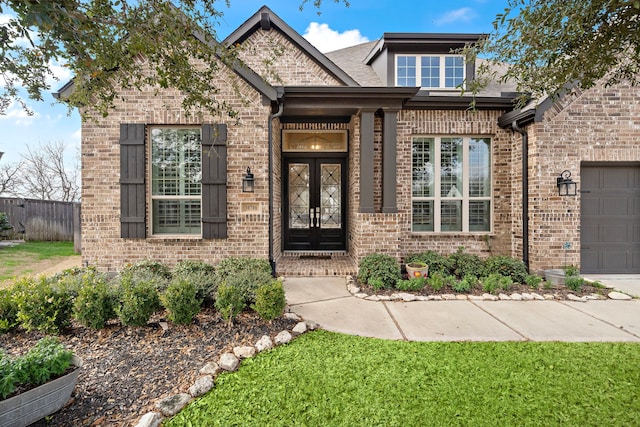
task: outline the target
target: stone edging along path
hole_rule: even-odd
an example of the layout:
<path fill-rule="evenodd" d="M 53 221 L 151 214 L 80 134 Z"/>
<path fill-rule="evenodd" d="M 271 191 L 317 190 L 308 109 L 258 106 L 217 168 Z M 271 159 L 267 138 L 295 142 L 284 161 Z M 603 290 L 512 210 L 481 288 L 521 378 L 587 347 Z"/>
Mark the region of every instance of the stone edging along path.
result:
<path fill-rule="evenodd" d="M 174 416 L 184 408 L 191 400 L 204 394 L 211 390 L 215 385 L 214 380 L 220 372 L 235 372 L 240 365 L 242 359 L 252 357 L 258 353 L 274 348 L 275 346 L 287 344 L 295 337 L 317 328 L 317 323 L 310 321 L 304 321 L 294 313 L 285 313 L 284 317 L 298 322 L 291 331 L 283 330 L 272 339 L 267 335 L 262 336 L 254 346 L 237 346 L 233 348 L 233 352 L 222 353 L 217 361 L 209 361 L 199 370 L 200 376 L 189 389 L 187 393 L 180 393 L 158 400 L 155 404 L 157 411 L 145 413 L 134 427 L 158 427 L 166 417 Z"/>
<path fill-rule="evenodd" d="M 629 300 L 633 299 L 631 296 L 617 291 L 611 291 L 607 295 L 593 294 L 580 296 L 572 294 L 563 295 L 548 293 L 544 293 L 540 294 L 535 292 L 524 293 L 500 293 L 497 295 L 486 293 L 481 295 L 459 294 L 447 294 L 417 295 L 406 292 L 400 292 L 389 295 L 380 295 L 364 293 L 357 285 L 353 276 L 347 276 L 347 289 L 354 297 L 370 301 L 396 301 L 400 302 L 425 301 L 458 300 L 468 300 L 491 301 L 505 300 L 516 301 L 539 300 L 564 300 L 584 302 L 592 300 Z"/>

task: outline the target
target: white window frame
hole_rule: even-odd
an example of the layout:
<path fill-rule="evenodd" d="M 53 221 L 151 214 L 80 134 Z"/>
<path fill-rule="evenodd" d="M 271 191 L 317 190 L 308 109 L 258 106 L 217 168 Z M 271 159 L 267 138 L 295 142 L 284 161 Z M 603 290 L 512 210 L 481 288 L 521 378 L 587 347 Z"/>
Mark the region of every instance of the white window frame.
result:
<path fill-rule="evenodd" d="M 432 234 L 437 233 L 448 234 L 492 234 L 494 227 L 493 172 L 492 164 L 493 160 L 493 145 L 494 140 L 491 136 L 483 135 L 466 136 L 454 135 L 413 135 L 411 139 L 412 154 L 411 159 L 411 203 L 410 207 L 411 217 L 410 229 L 413 234 Z M 461 138 L 463 142 L 462 159 L 462 180 L 463 188 L 461 197 L 441 197 L 441 138 Z M 436 164 L 433 165 L 434 185 L 433 197 L 413 197 L 413 145 L 416 138 L 432 138 L 434 142 L 434 160 Z M 490 188 L 488 197 L 469 197 L 470 174 L 469 157 L 469 142 L 473 139 L 489 139 L 489 163 L 488 168 Z M 441 201 L 455 201 L 462 200 L 461 217 L 462 230 L 446 231 L 441 231 Z M 433 201 L 434 231 L 413 230 L 414 225 L 413 216 L 413 201 Z M 477 231 L 469 231 L 469 201 L 489 201 L 489 230 Z"/>
<path fill-rule="evenodd" d="M 419 86 L 423 89 L 431 89 L 454 90 L 458 87 L 456 86 L 445 86 L 446 80 L 446 68 L 445 63 L 447 57 L 462 58 L 463 62 L 462 68 L 463 72 L 462 80 L 463 86 L 466 79 L 466 65 L 464 61 L 464 57 L 462 55 L 440 54 L 396 54 L 394 58 L 394 74 L 395 86 L 399 86 L 398 65 L 398 57 L 411 57 L 415 58 L 416 64 L 416 83 L 422 84 L 422 77 L 421 73 L 422 69 L 422 64 L 421 57 L 439 57 L 439 81 L 440 85 L 438 87 L 426 86 Z"/>
<path fill-rule="evenodd" d="M 158 200 L 185 201 L 199 201 L 201 214 L 202 216 L 202 185 L 199 196 L 189 195 L 153 195 L 153 188 L 154 181 L 153 172 L 153 146 L 152 133 L 154 129 L 173 129 L 177 130 L 182 129 L 197 130 L 200 134 L 200 138 L 202 138 L 202 132 L 200 127 L 196 126 L 182 126 L 159 125 L 148 127 L 148 175 L 149 179 L 148 190 L 148 200 L 149 228 L 151 236 L 160 237 L 174 237 L 202 236 L 202 221 L 200 224 L 200 230 L 196 233 L 162 233 L 154 232 L 154 216 L 155 212 L 154 205 L 154 201 Z M 181 218 L 183 218 L 183 213 L 181 212 Z M 181 152 L 181 157 L 185 154 Z M 202 157 L 200 160 L 202 166 Z"/>

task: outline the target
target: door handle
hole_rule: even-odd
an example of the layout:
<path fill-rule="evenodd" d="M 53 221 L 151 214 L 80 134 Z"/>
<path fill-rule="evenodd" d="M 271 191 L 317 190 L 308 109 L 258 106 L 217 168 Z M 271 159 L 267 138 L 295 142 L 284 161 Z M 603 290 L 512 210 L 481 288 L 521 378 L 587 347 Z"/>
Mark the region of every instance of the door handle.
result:
<path fill-rule="evenodd" d="M 314 221 L 318 221 L 315 223 L 317 224 L 316 227 L 320 228 L 320 209 L 321 208 L 317 207 L 315 209 Z"/>
<path fill-rule="evenodd" d="M 310 228 L 317 228 L 320 226 L 319 221 L 319 207 L 315 207 L 317 208 L 310 208 L 309 211 L 310 224 Z"/>

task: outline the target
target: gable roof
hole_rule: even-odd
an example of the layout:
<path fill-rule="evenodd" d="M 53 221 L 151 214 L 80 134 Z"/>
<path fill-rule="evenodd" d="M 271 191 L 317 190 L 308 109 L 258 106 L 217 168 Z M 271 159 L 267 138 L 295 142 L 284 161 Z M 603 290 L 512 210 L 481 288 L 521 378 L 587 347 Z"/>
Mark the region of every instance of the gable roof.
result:
<path fill-rule="evenodd" d="M 379 77 L 375 72 L 372 67 L 366 64 L 364 60 L 373 47 L 379 42 L 373 41 L 330 52 L 325 54 L 328 58 L 343 69 L 351 76 L 362 86 L 385 86 Z"/>
<path fill-rule="evenodd" d="M 225 39 L 222 43 L 226 47 L 236 44 L 241 43 L 245 40 L 257 29 L 269 30 L 272 28 L 276 28 L 282 32 L 287 38 L 318 64 L 339 81 L 348 86 L 360 86 L 358 82 L 351 77 L 348 73 L 334 63 L 286 23 L 277 15 L 266 6 L 263 6 L 253 15 Z"/>

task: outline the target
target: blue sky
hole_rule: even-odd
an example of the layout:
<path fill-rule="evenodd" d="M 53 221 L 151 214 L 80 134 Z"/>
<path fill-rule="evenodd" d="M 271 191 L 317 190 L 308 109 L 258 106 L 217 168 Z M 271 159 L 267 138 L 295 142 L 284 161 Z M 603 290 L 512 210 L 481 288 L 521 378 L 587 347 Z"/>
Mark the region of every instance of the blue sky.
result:
<path fill-rule="evenodd" d="M 320 16 L 312 3 L 299 10 L 300 0 L 257 1 L 253 0 L 231 0 L 231 7 L 227 8 L 221 1 L 223 16 L 218 25 L 218 38 L 223 39 L 265 4 L 293 28 L 323 52 L 378 39 L 385 32 L 428 32 L 475 33 L 490 32 L 495 15 L 504 11 L 508 0 L 350 0 L 350 7 L 335 3 L 331 0 L 324 0 Z M 15 162 L 20 160 L 20 154 L 26 153 L 26 145 L 34 148 L 43 143 L 62 141 L 67 145 L 69 153 L 75 153 L 81 141 L 80 118 L 76 110 L 69 116 L 65 105 L 53 104 L 53 96 L 46 94 L 43 102 L 28 101 L 29 106 L 36 112 L 30 118 L 16 105 L 9 108 L 6 115 L 0 116 L 0 151 L 6 152 L 0 162 Z M 60 78 L 59 82 L 51 81 L 54 92 L 71 78 L 63 67 L 54 65 L 54 71 Z M 0 22 L 7 17 L 0 15 Z"/>

